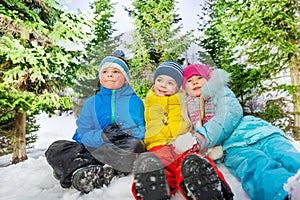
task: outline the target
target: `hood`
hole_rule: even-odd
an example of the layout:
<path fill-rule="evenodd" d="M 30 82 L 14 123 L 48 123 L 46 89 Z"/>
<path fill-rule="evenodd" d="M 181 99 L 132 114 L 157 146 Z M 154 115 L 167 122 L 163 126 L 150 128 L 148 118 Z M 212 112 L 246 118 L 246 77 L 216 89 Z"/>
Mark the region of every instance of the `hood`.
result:
<path fill-rule="evenodd" d="M 222 69 L 213 69 L 215 70 L 211 71 L 211 76 L 209 81 L 203 86 L 202 90 L 202 94 L 204 98 L 204 99 L 208 99 L 208 98 L 217 96 L 218 95 L 222 95 L 219 93 L 223 93 L 225 92 L 225 88 L 230 80 L 230 73 L 229 73 Z"/>

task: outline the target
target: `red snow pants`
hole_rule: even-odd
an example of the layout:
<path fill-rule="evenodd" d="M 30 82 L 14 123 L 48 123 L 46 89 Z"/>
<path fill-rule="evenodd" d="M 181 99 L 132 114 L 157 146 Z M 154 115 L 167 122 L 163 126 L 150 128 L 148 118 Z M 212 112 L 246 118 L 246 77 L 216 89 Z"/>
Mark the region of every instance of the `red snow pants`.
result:
<path fill-rule="evenodd" d="M 154 153 L 161 161 L 164 165 L 165 167 L 165 172 L 168 185 L 169 186 L 171 195 L 174 195 L 178 189 L 184 198 L 185 196 L 183 190 L 180 186 L 180 184 L 183 180 L 183 178 L 181 172 L 181 165 L 182 161 L 187 155 L 194 154 L 199 154 L 206 158 L 214 168 L 216 173 L 222 181 L 226 184 L 228 188 L 230 188 L 229 184 L 226 181 L 223 175 L 218 169 L 214 161 L 212 160 L 208 157 L 203 155 L 198 152 L 188 152 L 181 154 L 177 154 L 173 145 L 163 146 L 165 145 L 161 145 L 152 148 L 147 151 Z M 133 183 L 132 188 L 133 195 L 137 200 L 136 194 Z"/>

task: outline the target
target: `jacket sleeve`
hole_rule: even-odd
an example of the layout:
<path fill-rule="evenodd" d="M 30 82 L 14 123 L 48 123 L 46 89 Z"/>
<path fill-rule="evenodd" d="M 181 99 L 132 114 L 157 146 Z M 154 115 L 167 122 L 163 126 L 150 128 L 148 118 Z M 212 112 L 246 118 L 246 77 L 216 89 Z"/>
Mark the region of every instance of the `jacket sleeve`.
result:
<path fill-rule="evenodd" d="M 130 106 L 129 110 L 130 108 L 131 117 L 136 125 L 136 126 L 131 129 L 132 135 L 135 138 L 137 138 L 143 141 L 144 141 L 145 129 L 144 110 L 144 106 L 142 101 L 139 97 L 135 96 L 131 99 Z"/>
<path fill-rule="evenodd" d="M 88 147 L 96 148 L 100 146 L 104 143 L 103 139 L 101 135 L 103 131 L 97 121 L 97 118 L 93 98 L 91 98 L 86 101 L 76 122 L 77 126 L 77 129 L 75 134 L 75 136 L 77 132 L 77 139 L 73 137 L 73 139 L 74 139 Z"/>
<path fill-rule="evenodd" d="M 223 91 L 219 96 L 213 98 L 214 102 L 214 106 L 215 112 L 213 117 L 206 123 L 203 126 L 196 129 L 195 132 L 203 135 L 206 139 L 206 146 L 211 147 L 220 144 L 231 135 L 233 131 L 238 125 L 243 116 L 243 111 L 241 106 L 233 92 L 226 86 Z"/>

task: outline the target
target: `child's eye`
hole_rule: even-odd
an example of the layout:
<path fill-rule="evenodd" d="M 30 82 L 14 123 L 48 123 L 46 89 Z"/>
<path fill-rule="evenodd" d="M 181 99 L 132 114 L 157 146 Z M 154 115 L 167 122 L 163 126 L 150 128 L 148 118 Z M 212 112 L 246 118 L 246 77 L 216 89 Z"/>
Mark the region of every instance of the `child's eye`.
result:
<path fill-rule="evenodd" d="M 189 82 L 189 83 L 193 81 L 190 79 L 188 79 L 187 82 Z"/>
<path fill-rule="evenodd" d="M 118 70 L 114 70 L 113 73 L 117 74 L 120 73 Z"/>
<path fill-rule="evenodd" d="M 168 82 L 169 85 L 173 86 L 175 84 L 172 82 Z"/>
<path fill-rule="evenodd" d="M 198 75 L 198 80 L 200 80 L 204 77 L 199 76 Z"/>

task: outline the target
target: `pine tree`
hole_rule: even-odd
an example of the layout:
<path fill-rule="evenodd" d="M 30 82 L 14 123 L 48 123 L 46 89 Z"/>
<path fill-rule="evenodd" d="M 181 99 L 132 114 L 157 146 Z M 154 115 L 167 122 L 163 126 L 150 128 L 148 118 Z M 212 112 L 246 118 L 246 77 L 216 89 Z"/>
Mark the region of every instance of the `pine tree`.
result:
<path fill-rule="evenodd" d="M 133 58 L 131 59 L 132 75 L 137 82 L 134 85 L 148 84 L 141 82 L 141 79 L 150 79 L 152 73 L 159 64 L 169 59 L 171 59 L 182 63 L 184 61 L 181 57 L 184 52 L 189 46 L 192 40 L 191 36 L 191 32 L 180 36 L 181 25 L 178 25 L 181 19 L 176 12 L 175 5 L 176 1 L 172 0 L 133 0 L 133 8 L 129 12 L 134 21 L 134 26 L 135 30 L 133 34 L 134 42 L 130 47 L 133 53 Z"/>
<path fill-rule="evenodd" d="M 294 120 L 290 121 L 293 125 L 286 127 L 286 130 L 293 130 L 294 134 L 299 133 L 300 123 L 300 97 L 299 46 L 300 31 L 299 26 L 299 1 L 291 0 L 274 1 L 270 0 L 252 0 L 248 1 L 220 0 L 214 0 L 211 18 L 205 31 L 207 37 L 205 43 L 208 48 L 211 52 L 221 46 L 225 47 L 221 55 L 229 52 L 228 57 L 221 57 L 218 61 L 222 67 L 230 71 L 235 79 L 231 85 L 243 86 L 248 95 L 245 101 L 251 101 L 253 96 L 272 91 L 286 96 L 290 95 L 292 100 Z M 280 118 L 280 113 L 276 112 L 277 108 L 284 107 L 286 98 L 277 98 L 272 100 L 274 108 L 269 111 L 274 113 L 269 119 Z M 282 83 L 279 81 L 280 75 L 285 73 L 290 75 L 291 84 Z M 284 117 L 289 117 L 289 113 L 285 113 Z M 241 64 L 236 68 L 236 63 Z M 213 44 L 211 48 L 209 43 Z"/>
<path fill-rule="evenodd" d="M 55 110 L 66 109 L 70 109 L 72 105 L 70 98 L 60 95 L 65 87 L 73 84 L 74 76 L 79 67 L 77 57 L 81 55 L 81 51 L 68 49 L 66 44 L 82 44 L 91 36 L 81 28 L 87 21 L 82 17 L 77 17 L 60 9 L 59 1 L 39 0 L 28 1 L 24 0 L 1 0 L 0 5 L 0 95 L 0 125 L 13 122 L 10 127 L 9 138 L 13 147 L 13 154 L 12 163 L 16 163 L 21 161 L 27 159 L 26 148 L 26 121 L 28 117 L 43 111 L 53 115 Z"/>

